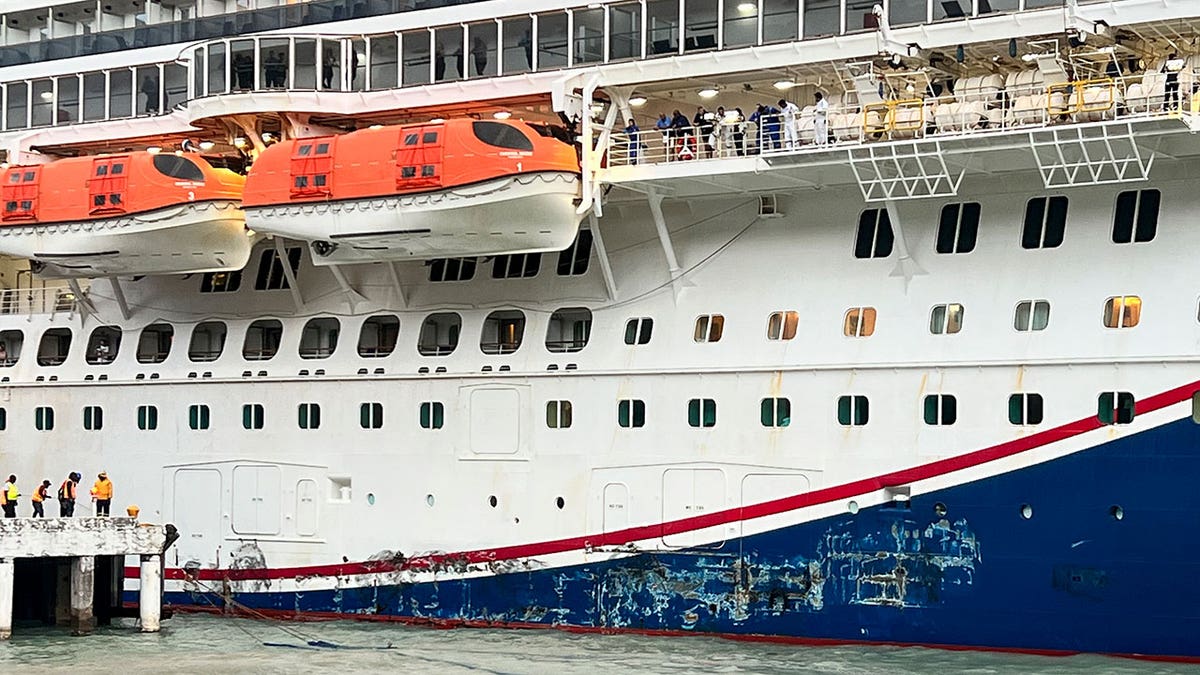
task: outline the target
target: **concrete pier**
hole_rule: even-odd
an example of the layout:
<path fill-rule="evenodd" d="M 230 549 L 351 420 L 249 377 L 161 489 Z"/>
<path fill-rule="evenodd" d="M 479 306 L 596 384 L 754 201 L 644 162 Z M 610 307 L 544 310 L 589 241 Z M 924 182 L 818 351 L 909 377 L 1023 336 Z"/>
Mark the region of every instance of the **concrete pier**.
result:
<path fill-rule="evenodd" d="M 97 621 L 97 597 L 100 601 L 106 617 L 119 610 L 124 576 L 124 556 L 139 555 L 140 565 L 139 614 L 142 632 L 157 632 L 160 626 L 162 598 L 162 554 L 171 541 L 172 526 L 140 523 L 132 518 L 22 518 L 0 520 L 0 640 L 11 638 L 14 610 L 29 609 L 16 606 L 23 599 L 37 604 L 39 598 L 53 598 L 54 607 L 33 608 L 35 614 L 50 622 L 68 626 L 74 635 L 84 635 L 93 631 Z M 28 588 L 41 583 L 45 589 Z M 30 578 L 22 580 L 22 573 L 28 573 Z M 105 573 L 97 574 L 98 565 Z"/>

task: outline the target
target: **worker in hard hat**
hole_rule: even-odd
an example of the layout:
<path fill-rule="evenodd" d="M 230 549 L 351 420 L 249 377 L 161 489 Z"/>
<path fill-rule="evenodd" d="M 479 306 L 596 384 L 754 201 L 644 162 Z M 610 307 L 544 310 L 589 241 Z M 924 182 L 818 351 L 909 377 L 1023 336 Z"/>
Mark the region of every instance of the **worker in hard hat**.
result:
<path fill-rule="evenodd" d="M 108 517 L 110 514 L 110 507 L 113 494 L 113 485 L 107 476 L 107 472 L 100 472 L 91 491 L 91 494 L 95 503 L 95 515 L 101 517 Z"/>

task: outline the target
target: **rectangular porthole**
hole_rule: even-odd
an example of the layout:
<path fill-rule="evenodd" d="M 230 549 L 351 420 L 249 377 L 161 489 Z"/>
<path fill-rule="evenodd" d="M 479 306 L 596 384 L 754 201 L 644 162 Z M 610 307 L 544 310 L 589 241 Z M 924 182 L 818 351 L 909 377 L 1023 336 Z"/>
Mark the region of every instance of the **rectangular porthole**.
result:
<path fill-rule="evenodd" d="M 1161 192 L 1155 189 L 1122 192 L 1117 196 L 1112 235 L 1113 242 L 1119 244 L 1150 242 L 1155 237 L 1159 215 Z"/>
<path fill-rule="evenodd" d="M 618 405 L 618 422 L 620 427 L 627 428 L 642 428 L 645 424 L 645 417 L 646 409 L 644 400 L 632 399 L 620 401 Z"/>
<path fill-rule="evenodd" d="M 723 329 L 724 319 L 723 315 L 716 314 L 712 315 L 702 315 L 696 319 L 694 334 L 694 341 L 699 343 L 714 342 L 720 341 L 723 334 Z"/>
<path fill-rule="evenodd" d="M 1131 392 L 1104 392 L 1098 396 L 1098 420 L 1105 425 L 1119 425 L 1130 424 L 1135 416 L 1135 400 Z"/>
<path fill-rule="evenodd" d="M 784 397 L 776 398 L 763 398 L 760 404 L 760 421 L 762 426 L 776 428 L 790 426 L 790 415 L 791 411 L 790 400 Z"/>
<path fill-rule="evenodd" d="M 189 406 L 188 412 L 189 424 L 189 428 L 193 430 L 206 430 L 210 428 L 210 409 L 208 405 L 202 404 L 196 404 Z"/>
<path fill-rule="evenodd" d="M 1008 415 L 1010 423 L 1015 425 L 1030 426 L 1041 424 L 1044 417 L 1044 401 L 1042 395 L 1035 393 L 1016 393 L 1009 396 L 1008 409 Z"/>
<path fill-rule="evenodd" d="M 894 243 L 894 235 L 888 214 L 886 209 L 866 209 L 860 215 L 856 237 L 854 255 L 858 259 L 883 258 L 890 256 Z"/>
<path fill-rule="evenodd" d="M 846 337 L 868 337 L 872 335 L 875 329 L 877 314 L 876 309 L 872 307 L 857 307 L 847 311 L 844 317 L 843 333 Z"/>
<path fill-rule="evenodd" d="M 54 429 L 54 409 L 49 406 L 40 406 L 35 409 L 35 428 L 39 431 L 49 431 Z"/>
<path fill-rule="evenodd" d="M 444 426 L 444 403 L 434 401 L 421 403 L 419 412 L 421 428 L 433 430 L 440 429 Z"/>
<path fill-rule="evenodd" d="M 251 430 L 261 430 L 264 426 L 264 421 L 265 413 L 263 404 L 244 404 L 242 408 L 242 420 L 244 429 Z"/>
<path fill-rule="evenodd" d="M 1050 303 L 1045 300 L 1026 300 L 1017 304 L 1014 315 L 1014 329 L 1019 332 L 1042 331 L 1048 326 L 1050 311 Z"/>
<path fill-rule="evenodd" d="M 1196 391 L 1192 396 L 1192 418 L 1194 423 L 1200 424 L 1200 391 Z M 4 429 L 4 421 L 3 409 L 0 409 L 0 430 Z"/>
<path fill-rule="evenodd" d="M 5 431 L 7 428 L 7 412 L 6 408 L 0 407 L 0 431 Z"/>
<path fill-rule="evenodd" d="M 138 429 L 145 431 L 157 429 L 158 417 L 158 410 L 156 406 L 150 405 L 140 405 L 137 410 L 137 421 Z"/>
<path fill-rule="evenodd" d="M 955 396 L 944 394 L 935 394 L 924 397 L 924 424 L 935 426 L 942 426 L 953 425 L 957 419 L 957 404 Z"/>
<path fill-rule="evenodd" d="M 947 204 L 942 210 L 938 228 L 935 247 L 938 254 L 970 253 L 974 248 L 976 243 L 981 209 L 979 203 L 967 203 L 963 204 Z"/>
<path fill-rule="evenodd" d="M 94 431 L 102 430 L 103 424 L 103 409 L 98 406 L 86 406 L 83 410 L 83 426 L 85 430 Z"/>
<path fill-rule="evenodd" d="M 1067 197 L 1061 196 L 1052 197 L 1036 197 L 1027 201 L 1022 237 L 1022 247 L 1027 249 L 1052 248 L 1060 246 L 1064 240 L 1068 201 Z"/>
<path fill-rule="evenodd" d="M 383 422 L 383 407 L 381 403 L 377 402 L 365 402 L 360 405 L 360 427 L 364 429 L 369 429 L 373 430 L 382 428 Z"/>
<path fill-rule="evenodd" d="M 546 423 L 548 428 L 569 428 L 572 424 L 573 419 L 572 404 L 567 400 L 547 401 L 546 410 Z"/>
<path fill-rule="evenodd" d="M 688 422 L 690 426 L 700 428 L 706 428 L 715 426 L 716 416 L 716 404 L 714 399 L 693 399 L 689 401 L 688 410 Z"/>
<path fill-rule="evenodd" d="M 768 320 L 767 335 L 767 339 L 772 341 L 787 340 L 791 340 L 795 338 L 797 332 L 798 322 L 798 312 L 794 311 L 778 311 L 770 314 Z"/>
<path fill-rule="evenodd" d="M 838 398 L 837 415 L 839 424 L 843 426 L 862 426 L 868 423 L 869 417 L 869 402 L 867 397 L 862 395 L 843 395 Z"/>
<path fill-rule="evenodd" d="M 1142 302 L 1139 296 L 1115 296 L 1107 299 L 1104 308 L 1103 321 L 1105 328 L 1130 328 L 1139 324 L 1142 307 Z"/>
<path fill-rule="evenodd" d="M 320 428 L 321 422 L 321 406 L 317 403 L 300 403 L 298 406 L 298 425 L 300 429 L 313 430 Z"/>
<path fill-rule="evenodd" d="M 626 326 L 624 340 L 625 344 L 630 345 L 643 345 L 648 343 L 651 339 L 653 328 L 653 319 L 648 317 L 628 319 Z"/>
<path fill-rule="evenodd" d="M 963 321 L 964 311 L 963 305 L 955 303 L 936 305 L 931 309 L 929 329 L 932 334 L 951 334 L 958 333 L 961 329 Z"/>

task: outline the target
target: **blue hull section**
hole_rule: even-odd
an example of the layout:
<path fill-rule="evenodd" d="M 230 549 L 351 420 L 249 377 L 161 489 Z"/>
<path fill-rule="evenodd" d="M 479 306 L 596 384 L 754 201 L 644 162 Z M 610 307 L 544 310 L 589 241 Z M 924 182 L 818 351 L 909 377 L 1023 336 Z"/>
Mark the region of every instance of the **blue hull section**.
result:
<path fill-rule="evenodd" d="M 502 574 L 485 578 L 299 593 L 238 593 L 235 601 L 257 609 L 297 613 L 371 614 L 420 619 L 526 624 L 534 623 L 637 630 L 672 630 L 838 640 L 1200 657 L 1200 495 L 1200 426 L 1186 419 L 1063 458 L 912 499 L 908 507 L 873 508 L 734 540 L 715 547 L 666 553 L 647 553 L 608 563 Z M 209 601 L 186 593 L 167 594 L 170 604 L 208 606 Z"/>

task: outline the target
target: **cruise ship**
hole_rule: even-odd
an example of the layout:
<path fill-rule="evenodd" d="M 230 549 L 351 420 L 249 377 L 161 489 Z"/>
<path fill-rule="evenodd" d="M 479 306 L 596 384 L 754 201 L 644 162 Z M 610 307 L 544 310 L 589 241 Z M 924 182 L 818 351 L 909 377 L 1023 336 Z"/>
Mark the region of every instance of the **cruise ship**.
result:
<path fill-rule="evenodd" d="M 1189 270 L 1200 236 L 1187 220 L 1200 203 L 1200 5 L 1193 0 L 533 0 L 83 0 L 3 0 L 0 13 L 0 469 L 28 484 L 109 473 L 118 511 L 137 503 L 143 520 L 174 523 L 182 536 L 165 554 L 165 601 L 179 609 L 430 624 L 715 636 L 800 643 L 867 643 L 1200 660 L 1200 566 L 1200 282 Z"/>

